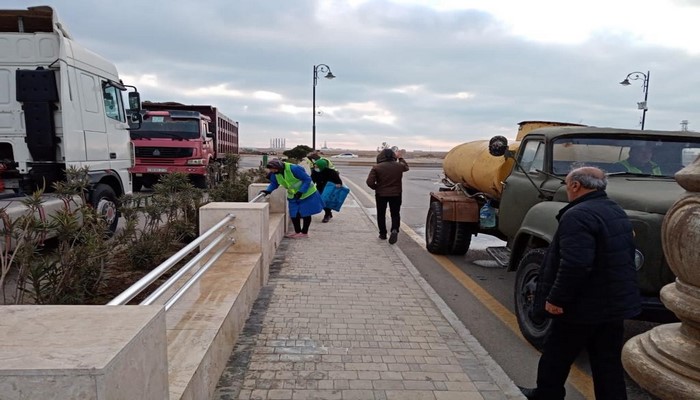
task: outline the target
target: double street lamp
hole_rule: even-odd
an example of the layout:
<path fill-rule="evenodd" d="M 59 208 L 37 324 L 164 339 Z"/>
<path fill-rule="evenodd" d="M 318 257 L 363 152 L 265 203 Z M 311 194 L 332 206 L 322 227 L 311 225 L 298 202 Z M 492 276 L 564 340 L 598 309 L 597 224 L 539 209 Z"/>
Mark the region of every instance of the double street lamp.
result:
<path fill-rule="evenodd" d="M 619 83 L 624 86 L 630 86 L 630 80 L 639 80 L 643 79 L 643 84 L 644 102 L 638 102 L 638 109 L 643 110 L 641 125 L 641 130 L 644 130 L 645 120 L 645 116 L 648 109 L 647 106 L 649 80 L 650 74 L 648 70 L 646 74 L 642 72 L 636 71 L 628 74 L 624 80 Z"/>
<path fill-rule="evenodd" d="M 316 116 L 316 86 L 318 82 L 318 76 L 319 70 L 322 74 L 326 72 L 325 78 L 330 79 L 334 79 L 335 77 L 332 73 L 329 66 L 325 64 L 319 64 L 313 66 L 313 99 L 312 112 L 313 116 L 312 123 L 312 150 L 316 151 L 316 126 L 315 122 Z"/>

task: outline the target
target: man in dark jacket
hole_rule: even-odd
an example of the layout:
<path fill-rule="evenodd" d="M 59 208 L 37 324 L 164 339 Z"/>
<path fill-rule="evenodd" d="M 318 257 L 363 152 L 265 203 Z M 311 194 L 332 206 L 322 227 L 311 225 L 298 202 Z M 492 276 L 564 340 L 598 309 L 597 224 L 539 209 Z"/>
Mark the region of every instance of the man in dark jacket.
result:
<path fill-rule="evenodd" d="M 375 195 L 379 233 L 379 238 L 383 240 L 387 240 L 386 217 L 386 210 L 388 204 L 391 217 L 391 228 L 389 240 L 390 245 L 396 243 L 400 224 L 400 210 L 402 199 L 402 179 L 403 173 L 409 170 L 409 166 L 403 158 L 400 152 L 395 153 L 393 149 L 388 148 L 383 150 L 377 157 L 377 163 L 370 171 L 366 181 L 367 185 L 375 191 Z"/>
<path fill-rule="evenodd" d="M 572 364 L 583 349 L 588 351 L 593 378 L 596 399 L 625 400 L 626 393 L 621 355 L 623 343 L 623 320 L 637 315 L 641 310 L 641 301 L 634 261 L 635 251 L 633 228 L 624 210 L 606 195 L 607 177 L 599 168 L 581 167 L 570 172 L 565 181 L 569 204 L 558 213 L 559 226 L 545 257 L 540 273 L 534 303 L 535 311 L 553 318 L 551 330 L 538 365 L 537 389 L 520 388 L 527 399 L 564 400 L 566 392 L 564 386 Z"/>

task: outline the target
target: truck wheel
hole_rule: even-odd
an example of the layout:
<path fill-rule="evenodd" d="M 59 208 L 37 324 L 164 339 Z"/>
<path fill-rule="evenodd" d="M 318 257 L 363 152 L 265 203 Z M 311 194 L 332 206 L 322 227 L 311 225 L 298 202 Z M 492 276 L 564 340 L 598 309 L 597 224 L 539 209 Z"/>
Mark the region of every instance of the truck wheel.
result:
<path fill-rule="evenodd" d="M 113 189 L 107 184 L 100 183 L 96 185 L 93 191 L 91 199 L 92 204 L 95 209 L 105 220 L 107 224 L 107 229 L 110 234 L 116 232 L 118 221 L 118 213 L 117 198 Z"/>
<path fill-rule="evenodd" d="M 469 249 L 472 237 L 474 231 L 473 224 L 465 222 L 454 222 L 454 238 L 451 244 L 450 251 L 449 253 L 452 255 L 462 255 L 466 254 Z"/>
<path fill-rule="evenodd" d="M 452 244 L 452 239 L 455 223 L 452 221 L 443 221 L 442 204 L 436 201 L 430 203 L 426 221 L 426 247 L 429 252 L 436 254 L 448 254 Z"/>
<path fill-rule="evenodd" d="M 541 350 L 550 331 L 552 320 L 548 318 L 538 320 L 533 318 L 530 312 L 534 304 L 535 291 L 539 273 L 539 269 L 545 258 L 546 248 L 539 248 L 528 251 L 519 263 L 516 275 L 515 286 L 515 311 L 519 327 L 522 334 L 528 342 L 536 348 Z"/>
<path fill-rule="evenodd" d="M 217 162 L 215 163 L 211 161 L 208 167 L 207 175 L 208 185 L 209 188 L 213 188 L 222 182 L 221 165 Z"/>

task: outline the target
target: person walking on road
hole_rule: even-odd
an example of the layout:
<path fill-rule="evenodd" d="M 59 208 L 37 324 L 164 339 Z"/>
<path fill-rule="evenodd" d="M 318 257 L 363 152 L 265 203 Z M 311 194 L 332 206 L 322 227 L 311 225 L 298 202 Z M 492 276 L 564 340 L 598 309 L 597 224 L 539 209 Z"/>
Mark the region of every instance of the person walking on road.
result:
<path fill-rule="evenodd" d="M 402 201 L 402 181 L 403 173 L 409 170 L 409 166 L 403 158 L 400 151 L 394 152 L 394 150 L 388 148 L 382 150 L 377 157 L 377 164 L 371 169 L 367 178 L 366 183 L 371 189 L 375 190 L 375 195 L 377 215 L 377 219 L 379 231 L 379 239 L 383 240 L 387 240 L 386 215 L 387 204 L 389 206 L 391 219 L 391 227 L 389 239 L 390 244 L 396 243 L 400 226 L 400 209 Z"/>
<path fill-rule="evenodd" d="M 329 167 L 328 161 L 324 158 L 320 158 L 314 162 L 315 169 L 312 169 L 311 178 L 315 183 L 319 193 L 323 193 L 327 183 L 335 184 L 336 187 L 341 187 L 343 183 L 337 170 Z M 324 223 L 328 223 L 333 216 L 331 208 L 324 206 L 324 217 L 322 221 Z"/>
<path fill-rule="evenodd" d="M 557 215 L 559 225 L 541 266 L 533 307 L 533 319 L 552 318 L 551 329 L 538 364 L 536 389 L 520 388 L 527 399 L 550 400 L 564 400 L 566 392 L 564 386 L 572 364 L 584 348 L 588 351 L 593 379 L 596 400 L 623 400 L 627 398 L 621 355 L 623 344 L 623 320 L 633 317 L 641 312 L 641 301 L 635 266 L 635 249 L 632 224 L 623 209 L 606 195 L 607 177 L 600 169 L 593 167 L 581 167 L 570 172 L 565 179 L 567 196 L 570 202 Z"/>
<path fill-rule="evenodd" d="M 265 167 L 270 171 L 268 176 L 270 183 L 266 189 L 259 192 L 268 195 L 280 186 L 284 187 L 287 193 L 288 207 L 295 233 L 286 236 L 290 238 L 307 238 L 309 229 L 311 223 L 312 215 L 320 213 L 323 209 L 323 203 L 315 185 L 310 177 L 301 166 L 282 161 L 278 159 L 272 159 Z"/>

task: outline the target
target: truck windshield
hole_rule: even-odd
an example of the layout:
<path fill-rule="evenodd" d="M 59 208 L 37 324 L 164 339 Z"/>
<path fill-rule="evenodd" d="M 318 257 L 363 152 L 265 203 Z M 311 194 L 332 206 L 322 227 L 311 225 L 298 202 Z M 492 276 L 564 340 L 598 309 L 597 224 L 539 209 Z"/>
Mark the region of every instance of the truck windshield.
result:
<path fill-rule="evenodd" d="M 675 173 L 693 162 L 700 154 L 700 137 L 645 136 L 640 138 L 600 137 L 562 137 L 554 140 L 552 150 L 552 172 L 557 175 L 565 175 L 573 168 L 585 165 L 598 167 L 611 174 L 625 174 L 651 176 L 673 177 Z"/>
<path fill-rule="evenodd" d="M 132 138 L 170 138 L 197 139 L 201 137 L 200 130 L 200 124 L 198 120 L 192 119 L 175 119 L 165 116 L 154 116 L 150 117 L 145 117 L 140 129 L 132 131 Z"/>

